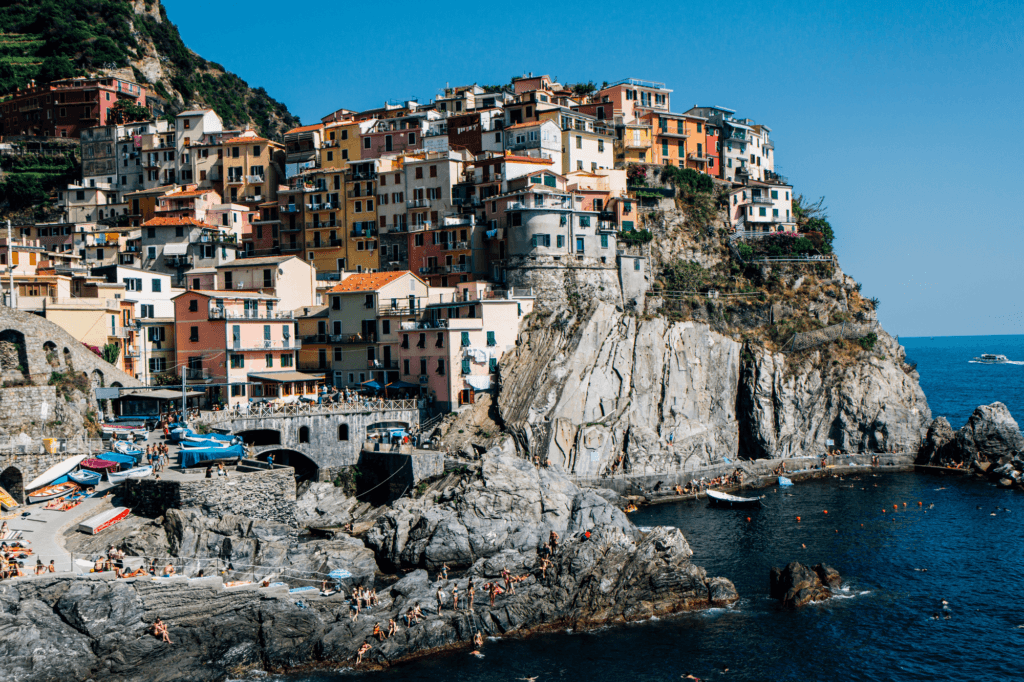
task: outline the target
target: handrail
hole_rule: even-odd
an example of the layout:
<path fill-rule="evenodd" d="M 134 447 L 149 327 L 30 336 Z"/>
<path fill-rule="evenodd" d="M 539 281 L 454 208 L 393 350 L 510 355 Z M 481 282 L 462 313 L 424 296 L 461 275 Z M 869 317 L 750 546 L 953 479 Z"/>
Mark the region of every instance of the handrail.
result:
<path fill-rule="evenodd" d="M 220 413 L 231 418 L 254 418 L 347 413 L 377 411 L 417 410 L 420 402 L 416 399 L 389 399 L 367 398 L 354 401 L 335 403 L 316 403 L 299 401 L 287 403 L 277 403 L 269 402 L 244 404 Z"/>

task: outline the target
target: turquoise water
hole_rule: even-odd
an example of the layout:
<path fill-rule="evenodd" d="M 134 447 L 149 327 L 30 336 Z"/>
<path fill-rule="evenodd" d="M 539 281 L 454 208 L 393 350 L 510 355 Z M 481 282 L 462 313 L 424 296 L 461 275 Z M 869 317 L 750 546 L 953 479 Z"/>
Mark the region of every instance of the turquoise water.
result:
<path fill-rule="evenodd" d="M 972 412 L 979 405 L 998 401 L 1005 403 L 1019 423 L 1024 419 L 1024 335 L 1005 335 L 1000 336 L 926 337 L 901 337 L 900 342 L 906 349 L 909 362 L 917 362 L 922 386 L 934 416 L 946 416 L 955 430 L 964 425 Z M 970 362 L 974 358 L 984 353 L 1005 355 L 1012 363 L 996 365 L 987 365 Z"/>

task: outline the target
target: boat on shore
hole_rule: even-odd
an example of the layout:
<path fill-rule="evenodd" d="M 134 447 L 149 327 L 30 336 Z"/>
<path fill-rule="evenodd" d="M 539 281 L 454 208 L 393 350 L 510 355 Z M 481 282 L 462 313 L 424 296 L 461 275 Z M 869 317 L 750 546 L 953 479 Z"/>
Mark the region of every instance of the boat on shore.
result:
<path fill-rule="evenodd" d="M 78 530 L 94 535 L 112 526 L 127 517 L 130 513 L 130 509 L 123 507 L 116 507 L 99 514 L 79 524 Z"/>
<path fill-rule="evenodd" d="M 747 498 L 733 495 L 713 490 L 707 490 L 706 492 L 709 502 L 714 505 L 733 507 L 746 507 L 759 506 L 761 503 L 761 497 Z"/>
<path fill-rule="evenodd" d="M 130 478 L 138 479 L 145 478 L 153 473 L 153 466 L 147 465 L 138 467 L 119 472 L 108 472 L 107 476 L 110 483 L 119 483 Z"/>
<path fill-rule="evenodd" d="M 4 489 L 0 487 L 0 506 L 6 510 L 12 510 L 18 507 L 19 503 Z"/>
<path fill-rule="evenodd" d="M 32 490 L 53 482 L 57 479 L 65 476 L 83 461 L 87 458 L 87 455 L 77 455 L 69 458 L 51 467 L 23 487 L 27 490 Z"/>
<path fill-rule="evenodd" d="M 94 471 L 84 470 L 80 470 L 68 474 L 68 478 L 72 481 L 82 486 L 89 487 L 94 486 L 100 483 L 103 475 Z"/>
<path fill-rule="evenodd" d="M 1004 355 L 996 354 L 983 354 L 972 359 L 972 362 L 980 364 L 1004 364 L 1009 362 L 1008 358 Z"/>
<path fill-rule="evenodd" d="M 66 482 L 49 486 L 36 490 L 28 495 L 28 501 L 32 504 L 45 501 L 59 497 L 69 495 L 79 490 L 79 484 L 72 482 Z"/>

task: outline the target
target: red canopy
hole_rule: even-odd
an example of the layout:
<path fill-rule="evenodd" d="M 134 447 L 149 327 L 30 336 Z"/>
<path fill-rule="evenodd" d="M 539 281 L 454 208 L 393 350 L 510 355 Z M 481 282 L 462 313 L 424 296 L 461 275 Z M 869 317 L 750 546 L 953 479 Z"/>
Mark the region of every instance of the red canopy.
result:
<path fill-rule="evenodd" d="M 117 463 L 105 460 L 92 458 L 84 460 L 80 463 L 80 467 L 90 469 L 103 470 L 116 467 Z"/>

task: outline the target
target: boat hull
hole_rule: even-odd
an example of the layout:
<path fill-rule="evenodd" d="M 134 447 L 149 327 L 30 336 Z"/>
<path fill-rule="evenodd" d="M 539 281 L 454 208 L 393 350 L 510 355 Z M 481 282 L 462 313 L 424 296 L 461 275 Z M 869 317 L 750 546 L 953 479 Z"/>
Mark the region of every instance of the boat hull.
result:
<path fill-rule="evenodd" d="M 79 471 L 68 474 L 68 478 L 78 484 L 84 486 L 96 486 L 102 479 L 102 475 L 91 471 Z"/>
<path fill-rule="evenodd" d="M 130 514 L 130 508 L 118 507 L 99 514 L 79 524 L 78 530 L 94 535 L 114 525 L 125 518 Z"/>
<path fill-rule="evenodd" d="M 761 505 L 760 497 L 752 498 L 744 498 L 709 490 L 707 493 L 709 503 L 716 506 L 733 507 L 756 507 Z"/>
<path fill-rule="evenodd" d="M 53 499 L 62 496 L 69 495 L 80 489 L 77 483 L 63 483 L 61 484 L 45 487 L 29 494 L 28 499 L 30 503 L 37 503 Z"/>
<path fill-rule="evenodd" d="M 108 472 L 107 476 L 109 481 L 113 483 L 118 483 L 131 478 L 139 479 L 144 478 L 153 473 L 153 466 L 146 466 L 138 467 L 120 472 Z"/>
<path fill-rule="evenodd" d="M 12 510 L 21 505 L 4 489 L 0 487 L 0 506 L 6 510 Z"/>
<path fill-rule="evenodd" d="M 41 487 L 67 474 L 77 467 L 79 463 L 86 459 L 88 455 L 79 455 L 67 459 L 49 468 L 42 474 L 26 485 L 25 488 L 30 490 Z"/>

